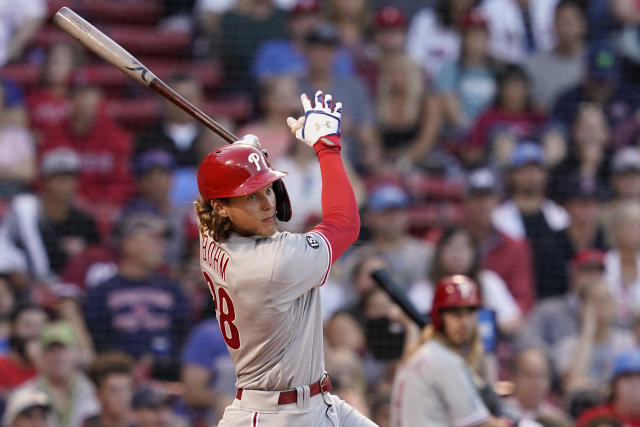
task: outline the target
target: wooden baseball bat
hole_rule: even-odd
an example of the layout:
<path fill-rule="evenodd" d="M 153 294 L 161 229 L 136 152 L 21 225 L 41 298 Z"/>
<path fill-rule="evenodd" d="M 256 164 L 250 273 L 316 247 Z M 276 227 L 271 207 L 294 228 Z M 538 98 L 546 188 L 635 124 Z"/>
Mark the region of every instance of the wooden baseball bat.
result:
<path fill-rule="evenodd" d="M 156 76 L 145 66 L 117 43 L 83 18 L 67 7 L 63 7 L 54 15 L 54 21 L 59 27 L 93 52 L 138 82 L 152 89 L 173 103 L 198 120 L 229 143 L 236 142 L 238 138 L 172 89 Z"/>
<path fill-rule="evenodd" d="M 389 295 L 393 302 L 397 304 L 422 330 L 427 324 L 427 322 L 423 315 L 419 313 L 415 306 L 409 299 L 406 292 L 394 281 L 386 270 L 382 269 L 377 269 L 371 273 L 371 276 L 378 285 Z"/>

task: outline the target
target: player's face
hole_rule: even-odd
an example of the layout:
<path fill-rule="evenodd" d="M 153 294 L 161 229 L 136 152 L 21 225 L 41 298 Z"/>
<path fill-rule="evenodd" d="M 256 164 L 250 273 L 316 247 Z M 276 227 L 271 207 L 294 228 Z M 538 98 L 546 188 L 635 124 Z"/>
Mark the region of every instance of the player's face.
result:
<path fill-rule="evenodd" d="M 219 212 L 222 216 L 226 216 L 232 221 L 232 230 L 243 236 L 249 236 L 258 235 L 266 237 L 273 235 L 277 231 L 276 214 L 276 200 L 272 185 L 270 184 L 261 189 L 248 195 L 235 197 L 231 197 L 227 203 L 218 205 Z"/>
<path fill-rule="evenodd" d="M 445 334 L 454 346 L 459 347 L 465 346 L 471 344 L 477 327 L 477 311 L 475 308 L 467 307 L 462 307 L 444 310 L 442 313 L 442 318 Z"/>

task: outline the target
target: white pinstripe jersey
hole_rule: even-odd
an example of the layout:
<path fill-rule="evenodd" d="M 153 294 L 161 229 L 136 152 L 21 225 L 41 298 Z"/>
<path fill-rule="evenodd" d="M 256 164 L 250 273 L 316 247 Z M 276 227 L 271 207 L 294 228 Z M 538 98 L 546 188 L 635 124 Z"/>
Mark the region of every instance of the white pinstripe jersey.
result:
<path fill-rule="evenodd" d="M 325 283 L 330 267 L 331 253 L 330 243 L 319 233 L 297 234 L 277 231 L 272 237 L 243 237 L 233 233 L 230 238 L 221 243 L 214 242 L 210 236 L 201 236 L 200 264 L 215 301 L 216 314 L 231 357 L 234 363 L 237 377 L 236 387 L 246 389 L 273 390 L 285 390 L 312 383 L 320 379 L 324 369 L 323 336 L 319 286 Z"/>

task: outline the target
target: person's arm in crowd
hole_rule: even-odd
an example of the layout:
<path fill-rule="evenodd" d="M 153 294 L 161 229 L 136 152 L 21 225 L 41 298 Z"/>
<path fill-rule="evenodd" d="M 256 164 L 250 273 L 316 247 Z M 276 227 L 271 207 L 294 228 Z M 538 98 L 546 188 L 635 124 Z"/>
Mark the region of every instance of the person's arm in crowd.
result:
<path fill-rule="evenodd" d="M 58 312 L 61 318 L 69 322 L 75 331 L 78 341 L 77 345 L 80 357 L 80 364 L 85 367 L 90 365 L 95 356 L 92 338 L 85 322 L 81 308 L 78 303 L 74 298 L 61 298 L 58 305 Z"/>
<path fill-rule="evenodd" d="M 221 414 L 226 406 L 232 402 L 233 397 L 215 390 L 210 385 L 211 376 L 210 370 L 201 366 L 193 364 L 184 364 L 182 370 L 182 381 L 184 385 L 184 400 L 186 404 L 191 407 L 202 408 L 214 408 L 217 414 Z"/>
<path fill-rule="evenodd" d="M 7 50 L 7 59 L 10 61 L 21 57 L 25 48 L 40 28 L 45 20 L 45 15 L 31 17 L 24 22 L 20 23 L 12 37 Z"/>
<path fill-rule="evenodd" d="M 578 336 L 577 343 L 570 357 L 571 362 L 566 371 L 562 376 L 562 382 L 565 390 L 573 390 L 585 385 L 589 385 L 589 370 L 592 360 L 592 355 L 597 329 L 597 318 L 596 309 L 593 302 L 587 299 L 583 303 L 581 316 L 582 326 Z"/>

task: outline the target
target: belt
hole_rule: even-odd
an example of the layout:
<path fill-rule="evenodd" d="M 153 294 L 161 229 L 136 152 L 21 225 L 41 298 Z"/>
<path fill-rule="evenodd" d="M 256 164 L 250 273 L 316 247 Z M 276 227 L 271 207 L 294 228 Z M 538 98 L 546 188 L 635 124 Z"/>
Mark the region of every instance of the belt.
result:
<path fill-rule="evenodd" d="M 310 398 L 320 393 L 328 392 L 332 390 L 332 385 L 329 376 L 325 376 L 323 379 L 313 384 L 309 385 L 310 393 Z M 280 392 L 278 400 L 278 405 L 283 405 L 288 404 L 297 403 L 298 397 L 298 392 L 295 388 L 291 390 L 283 391 Z M 243 389 L 237 389 L 236 398 L 241 401 Z"/>

